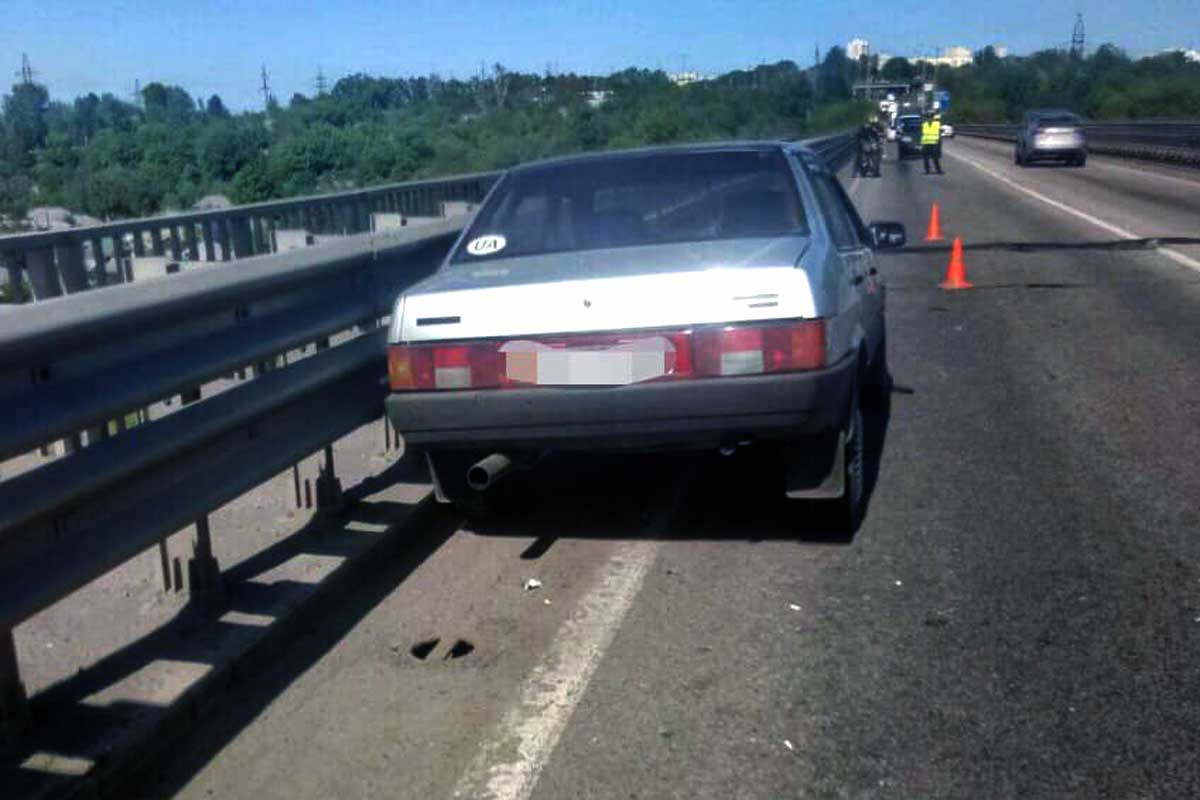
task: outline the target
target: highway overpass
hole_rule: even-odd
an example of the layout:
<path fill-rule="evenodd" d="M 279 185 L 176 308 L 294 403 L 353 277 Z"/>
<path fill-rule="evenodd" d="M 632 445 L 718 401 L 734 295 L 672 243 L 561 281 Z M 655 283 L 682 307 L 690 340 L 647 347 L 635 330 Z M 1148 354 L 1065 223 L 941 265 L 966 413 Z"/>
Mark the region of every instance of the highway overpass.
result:
<path fill-rule="evenodd" d="M 420 467 L 392 455 L 352 485 L 324 444 L 375 419 L 345 397 L 371 402 L 375 323 L 387 304 L 348 293 L 328 305 L 326 322 L 253 348 L 228 325 L 288 319 L 343 282 L 385 293 L 428 266 L 456 225 L 376 239 L 364 261 L 356 240 L 245 262 L 259 294 L 243 300 L 201 268 L 158 282 L 162 296 L 137 295 L 128 312 L 192 347 L 197 373 L 152 374 L 157 398 L 125 387 L 127 402 L 149 406 L 205 375 L 203 397 L 98 443 L 97 453 L 141 432 L 196 481 L 187 492 L 144 480 L 152 459 L 106 484 L 119 497 L 186 504 L 175 519 L 196 519 L 260 474 L 291 496 L 290 460 L 318 451 L 325 511 L 293 537 L 230 565 L 237 529 L 196 535 L 198 576 L 211 556 L 225 568 L 220 594 L 202 614 L 187 614 L 34 690 L 0 779 L 23 794 L 86 791 L 118 796 L 403 797 L 922 797 L 1195 796 L 1200 790 L 1200 671 L 1200 469 L 1200 174 L 1171 165 L 1094 156 L 1085 169 L 1017 168 L 1007 142 L 977 137 L 946 143 L 945 176 L 924 176 L 919 161 L 885 161 L 882 179 L 843 178 L 865 219 L 898 219 L 909 227 L 910 247 L 880 259 L 888 287 L 893 403 L 870 427 L 870 505 L 863 527 L 847 542 L 811 531 L 745 455 L 591 460 L 551 459 L 525 478 L 528 502 L 486 523 L 470 523 L 430 504 Z M 78 568 L 39 604 L 0 588 L 0 608 L 15 627 L 16 663 L 47 665 L 81 600 L 111 614 L 126 606 L 83 579 L 113 561 L 53 549 L 76 533 L 113 534 L 55 511 L 75 503 L 98 513 L 125 513 L 81 490 L 54 503 L 12 491 L 12 482 L 87 455 L 92 446 L 8 480 L 5 564 L 35 564 L 60 577 L 67 563 Z M 154 359 L 127 327 L 114 354 L 85 327 L 57 340 L 54 308 L 86 296 L 45 303 L 46 331 L 13 339 L 42 357 L 58 342 L 114 359 Z M 226 396 L 260 403 L 192 449 L 158 433 L 174 416 L 239 414 L 243 403 L 216 406 Z M 6 357 L 8 408 L 60 376 L 41 361 Z M 195 329 L 156 310 L 174 281 L 205 303 Z M 72 430 L 38 417 L 23 431 L 10 412 L 4 439 L 18 449 Z M 971 291 L 941 291 L 952 238 L 962 237 Z M 312 582 L 267 579 L 288 563 L 327 563 Z M 61 399 L 57 411 L 83 431 L 97 426 L 82 402 Z M 316 415 L 329 422 L 293 452 L 281 443 Z M 311 281 L 286 303 L 266 302 L 293 273 Z M 120 519 L 152 545 L 160 528 L 131 513 Z M 948 240 L 921 241 L 934 202 Z M 49 555 L 31 560 L 13 532 L 35 537 Z M 163 745 L 114 734 L 120 728 L 153 731 Z M 76 388 L 97 374 L 77 364 L 65 372 Z M 96 459 L 87 475 L 113 470 L 114 456 Z M 237 362 L 251 368 L 252 380 L 226 377 Z M 88 584 L 56 605 L 58 591 Z"/>

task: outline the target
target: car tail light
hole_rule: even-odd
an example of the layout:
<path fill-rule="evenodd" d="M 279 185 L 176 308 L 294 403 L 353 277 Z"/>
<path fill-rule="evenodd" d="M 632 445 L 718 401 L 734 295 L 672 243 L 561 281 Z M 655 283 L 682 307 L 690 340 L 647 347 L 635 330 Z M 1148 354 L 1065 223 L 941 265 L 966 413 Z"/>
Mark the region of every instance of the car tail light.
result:
<path fill-rule="evenodd" d="M 396 345 L 388 348 L 389 383 L 392 389 L 400 391 L 413 390 L 494 388 L 504 383 L 504 359 L 492 342 L 440 346 L 410 346 Z"/>
<path fill-rule="evenodd" d="M 704 327 L 680 331 L 654 331 L 539 337 L 531 339 L 550 349 L 606 349 L 650 336 L 665 338 L 671 346 L 664 354 L 663 374 L 653 380 L 673 380 L 772 373 L 818 369 L 825 365 L 825 325 L 823 319 L 793 322 Z M 529 382 L 533 378 L 509 377 L 506 353 L 501 351 L 504 341 L 492 341 L 422 345 L 393 345 L 388 348 L 389 384 L 394 391 L 413 391 L 496 388 L 537 385 Z"/>
<path fill-rule="evenodd" d="M 794 371 L 819 368 L 825 365 L 825 328 L 822 319 L 795 323 L 758 326 L 745 326 L 697 330 L 694 336 L 693 356 L 698 374 L 717 376 Z"/>

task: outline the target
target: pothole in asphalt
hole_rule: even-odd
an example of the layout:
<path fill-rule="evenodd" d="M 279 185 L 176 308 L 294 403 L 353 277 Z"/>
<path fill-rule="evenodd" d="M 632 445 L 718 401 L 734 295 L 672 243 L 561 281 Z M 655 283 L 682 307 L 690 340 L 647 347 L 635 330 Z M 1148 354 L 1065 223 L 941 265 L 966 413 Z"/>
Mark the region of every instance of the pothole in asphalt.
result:
<path fill-rule="evenodd" d="M 465 640 L 459 639 L 455 643 L 450 649 L 443 660 L 454 660 L 462 658 L 470 654 L 475 649 L 473 644 Z"/>
<path fill-rule="evenodd" d="M 440 638 L 430 638 L 417 643 L 409 649 L 410 654 L 419 661 L 427 661 L 434 655 L 442 641 Z M 469 641 L 462 639 L 456 639 L 441 658 L 442 661 L 451 661 L 461 659 L 469 655 L 475 650 L 475 646 Z"/>
<path fill-rule="evenodd" d="M 427 659 L 440 642 L 440 639 L 435 638 L 433 639 L 425 640 L 416 644 L 410 649 L 410 653 L 417 659 L 423 661 Z"/>

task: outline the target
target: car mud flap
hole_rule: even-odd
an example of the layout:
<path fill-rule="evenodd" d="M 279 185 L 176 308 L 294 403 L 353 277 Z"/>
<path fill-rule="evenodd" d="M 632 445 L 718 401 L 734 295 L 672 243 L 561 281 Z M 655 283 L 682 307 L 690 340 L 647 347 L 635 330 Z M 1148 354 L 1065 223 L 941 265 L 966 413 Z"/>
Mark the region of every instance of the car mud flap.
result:
<path fill-rule="evenodd" d="M 845 458 L 846 432 L 837 433 L 836 441 L 832 438 L 788 445 L 785 454 L 785 495 L 791 499 L 836 499 L 843 496 L 845 489 Z"/>
<path fill-rule="evenodd" d="M 427 452 L 425 458 L 428 470 L 433 486 L 434 495 L 437 502 L 443 504 L 449 504 L 453 502 L 443 488 L 443 481 L 439 476 L 433 460 Z"/>

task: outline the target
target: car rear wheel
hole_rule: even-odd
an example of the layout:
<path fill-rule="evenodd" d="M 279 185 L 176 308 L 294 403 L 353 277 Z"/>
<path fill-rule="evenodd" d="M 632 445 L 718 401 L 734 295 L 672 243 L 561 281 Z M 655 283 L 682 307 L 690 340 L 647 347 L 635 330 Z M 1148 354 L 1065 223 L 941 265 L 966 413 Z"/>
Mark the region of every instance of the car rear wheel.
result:
<path fill-rule="evenodd" d="M 893 382 L 887 358 L 887 339 L 886 328 L 879 344 L 876 356 L 868 371 L 864 380 L 863 403 L 870 408 L 878 408 L 885 407 L 890 400 Z"/>

